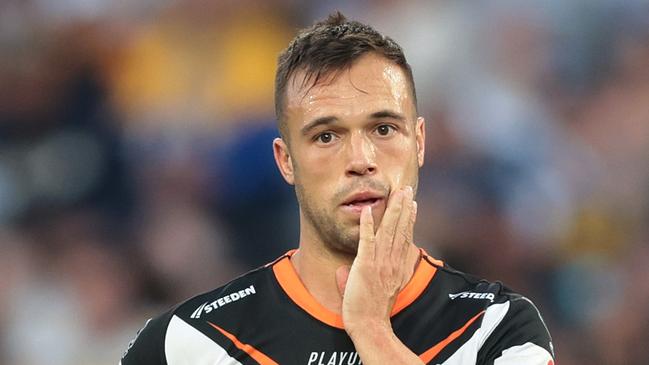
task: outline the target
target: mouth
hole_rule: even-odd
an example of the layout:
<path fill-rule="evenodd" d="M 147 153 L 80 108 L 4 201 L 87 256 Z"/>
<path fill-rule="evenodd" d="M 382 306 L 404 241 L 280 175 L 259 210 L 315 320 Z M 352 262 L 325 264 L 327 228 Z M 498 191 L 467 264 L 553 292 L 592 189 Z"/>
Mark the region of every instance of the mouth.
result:
<path fill-rule="evenodd" d="M 371 192 L 361 192 L 353 195 L 346 199 L 341 205 L 343 209 L 352 213 L 360 214 L 364 206 L 371 206 L 373 209 L 381 204 L 385 199 L 382 195 L 377 193 Z"/>
<path fill-rule="evenodd" d="M 345 204 L 345 205 L 349 207 L 358 206 L 362 207 L 363 206 L 372 205 L 382 199 L 378 198 L 370 198 L 368 199 L 363 199 L 355 200 Z"/>

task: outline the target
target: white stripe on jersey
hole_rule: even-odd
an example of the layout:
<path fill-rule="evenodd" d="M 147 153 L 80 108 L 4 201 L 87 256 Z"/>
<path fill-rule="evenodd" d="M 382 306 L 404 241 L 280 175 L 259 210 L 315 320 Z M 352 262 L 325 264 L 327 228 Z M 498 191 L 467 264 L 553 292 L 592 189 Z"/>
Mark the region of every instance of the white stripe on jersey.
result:
<path fill-rule="evenodd" d="M 168 365 L 184 365 L 207 364 L 230 365 L 243 365 L 232 357 L 219 345 L 207 336 L 191 326 L 175 314 L 170 321 L 166 332 L 165 345 L 165 354 Z"/>
<path fill-rule="evenodd" d="M 475 364 L 477 360 L 477 355 L 479 350 L 494 330 L 501 322 L 509 310 L 510 303 L 509 301 L 504 303 L 496 304 L 489 306 L 485 312 L 480 328 L 477 329 L 469 340 L 462 345 L 456 352 L 443 363 L 443 365 L 452 365 Z"/>
<path fill-rule="evenodd" d="M 533 343 L 528 342 L 518 346 L 514 346 L 503 351 L 501 356 L 495 359 L 494 365 L 517 365 L 521 364 L 532 365 L 547 365 L 553 358 L 547 350 Z"/>

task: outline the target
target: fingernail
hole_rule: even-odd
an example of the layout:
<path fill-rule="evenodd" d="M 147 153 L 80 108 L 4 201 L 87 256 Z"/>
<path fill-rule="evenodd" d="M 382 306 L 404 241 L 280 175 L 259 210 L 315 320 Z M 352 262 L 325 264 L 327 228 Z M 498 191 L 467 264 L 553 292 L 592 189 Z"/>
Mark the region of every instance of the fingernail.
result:
<path fill-rule="evenodd" d="M 411 195 L 412 197 L 413 191 L 413 190 L 411 186 L 406 186 L 406 190 L 407 194 Z"/>

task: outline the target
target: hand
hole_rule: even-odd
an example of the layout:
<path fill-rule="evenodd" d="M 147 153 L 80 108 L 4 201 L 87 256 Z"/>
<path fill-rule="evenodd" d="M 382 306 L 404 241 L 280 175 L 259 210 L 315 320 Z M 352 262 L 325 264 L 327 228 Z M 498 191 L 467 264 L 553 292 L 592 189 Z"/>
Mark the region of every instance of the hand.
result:
<path fill-rule="evenodd" d="M 360 222 L 360 237 L 357 255 L 351 267 L 346 266 L 338 269 L 336 275 L 338 286 L 343 299 L 342 310 L 343 323 L 348 334 L 353 338 L 355 333 L 364 329 L 387 330 L 391 333 L 390 314 L 399 292 L 407 283 L 413 274 L 414 265 L 408 265 L 408 255 L 413 244 L 413 232 L 416 215 L 416 204 L 413 200 L 413 189 L 409 186 L 393 193 L 389 199 L 385 213 L 379 228 L 375 233 L 371 207 L 362 208 Z"/>

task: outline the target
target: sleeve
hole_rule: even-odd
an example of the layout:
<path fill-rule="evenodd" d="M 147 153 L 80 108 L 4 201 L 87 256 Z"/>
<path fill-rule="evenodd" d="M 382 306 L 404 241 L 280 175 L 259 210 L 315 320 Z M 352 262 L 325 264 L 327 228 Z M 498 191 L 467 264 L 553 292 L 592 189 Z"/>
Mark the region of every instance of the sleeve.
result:
<path fill-rule="evenodd" d="M 165 338 L 168 325 L 172 314 L 168 313 L 148 320 L 143 327 L 137 333 L 135 337 L 128 345 L 118 365 L 167 365 L 165 353 Z"/>
<path fill-rule="evenodd" d="M 536 306 L 527 298 L 520 296 L 516 296 L 511 299 L 510 309 L 499 325 L 494 330 L 481 348 L 478 354 L 478 364 L 491 365 L 554 365 L 554 352 L 550 334 Z"/>

